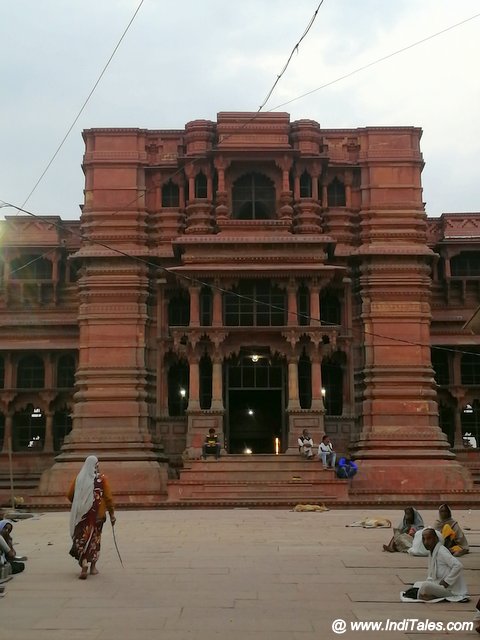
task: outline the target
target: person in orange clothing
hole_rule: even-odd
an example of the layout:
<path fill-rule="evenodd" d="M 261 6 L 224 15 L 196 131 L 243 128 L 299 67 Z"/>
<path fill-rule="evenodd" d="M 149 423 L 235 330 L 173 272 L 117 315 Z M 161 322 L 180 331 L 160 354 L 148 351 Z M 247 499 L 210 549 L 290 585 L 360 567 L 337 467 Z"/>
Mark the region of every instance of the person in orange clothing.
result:
<path fill-rule="evenodd" d="M 101 536 L 103 525 L 106 520 L 106 512 L 108 511 L 112 527 L 115 523 L 114 506 L 111 491 L 106 477 L 100 474 L 98 460 L 95 456 L 88 456 L 81 470 L 72 484 L 67 496 L 72 504 L 70 516 L 70 533 L 72 540 L 72 546 L 69 553 L 78 561 L 81 567 L 80 579 L 87 580 L 88 570 L 88 564 L 90 564 L 90 574 L 95 575 L 99 573 L 96 567 L 100 550 Z"/>

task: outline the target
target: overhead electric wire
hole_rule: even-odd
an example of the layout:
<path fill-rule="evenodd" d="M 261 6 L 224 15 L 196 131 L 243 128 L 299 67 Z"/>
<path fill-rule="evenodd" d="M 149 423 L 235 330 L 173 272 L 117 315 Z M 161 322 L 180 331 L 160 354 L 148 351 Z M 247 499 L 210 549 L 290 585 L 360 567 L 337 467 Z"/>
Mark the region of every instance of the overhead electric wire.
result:
<path fill-rule="evenodd" d="M 283 107 L 294 102 L 304 98 L 323 89 L 339 82 L 369 68 L 428 41 L 480 17 L 480 12 L 464 20 L 445 28 L 420 40 L 413 43 L 355 69 L 343 75 L 316 88 L 280 104 L 268 110 L 270 112 Z"/>
<path fill-rule="evenodd" d="M 469 22 L 474 19 L 480 17 L 480 12 L 448 27 L 442 30 L 404 47 L 341 76 L 310 91 L 293 98 L 266 111 L 271 112 L 310 95 L 339 82 L 381 62 L 421 44 Z M 133 204 L 155 189 L 157 187 L 152 187 L 143 191 L 132 200 L 127 203 L 124 207 L 116 210 L 109 214 L 109 218 L 124 211 Z M 226 136 L 218 143 L 218 147 L 231 137 L 238 134 L 249 124 L 257 118 L 261 108 L 261 106 L 249 120 L 236 130 Z M 197 158 L 188 159 L 187 164 L 192 165 L 201 160 L 203 158 L 195 157 Z M 175 177 L 183 171 L 184 166 L 177 169 L 169 178 Z M 315 18 L 322 3 L 320 3 L 314 14 Z M 305 33 L 294 48 L 295 49 L 304 37 Z M 314 17 L 309 22 L 313 24 Z M 278 83 L 276 79 L 274 86 Z M 100 225 L 107 221 L 105 219 Z M 24 202 L 21 206 L 26 206 Z M 270 90 L 269 95 L 272 95 Z"/>
<path fill-rule="evenodd" d="M 264 107 L 268 101 L 276 87 L 276 86 L 286 71 L 295 52 L 299 53 L 298 52 L 299 46 L 310 30 L 324 1 L 325 0 L 321 0 L 316 9 L 313 15 L 304 32 L 298 41 L 293 48 L 283 68 L 280 73 L 277 77 L 262 103 L 259 107 L 257 113 L 261 111 Z"/>
<path fill-rule="evenodd" d="M 111 54 L 81 107 L 46 166 L 40 176 L 24 201 L 21 207 L 24 207 L 39 185 L 56 158 L 68 137 L 84 110 L 100 82 L 116 53 L 140 9 L 144 2 L 144 0 L 140 0 L 140 1 L 135 11 L 130 20 L 116 44 Z"/>
<path fill-rule="evenodd" d="M 91 244 L 99 246 L 129 259 L 134 260 L 152 268 L 168 274 L 178 279 L 183 279 L 195 285 L 204 286 L 212 290 L 216 290 L 222 293 L 236 297 L 258 305 L 262 305 L 274 310 L 278 310 L 288 314 L 312 320 L 319 323 L 318 325 L 308 325 L 313 326 L 317 329 L 337 327 L 338 325 L 314 317 L 310 315 L 297 312 L 290 312 L 283 307 L 259 300 L 231 290 L 227 290 L 213 283 L 203 281 L 183 273 L 179 273 L 174 270 L 126 252 L 122 250 L 97 240 L 85 239 L 83 235 L 72 230 L 68 229 L 71 234 L 83 240 L 87 240 Z M 473 352 L 435 345 L 422 343 L 391 336 L 387 336 L 379 333 L 366 330 L 362 326 L 362 334 L 408 345 L 433 349 L 466 355 L 472 355 L 480 358 L 480 353 Z M 5 201 L 0 200 L 0 202 L 6 205 L 37 219 L 42 219 L 42 217 L 21 207 L 12 204 Z M 49 219 L 47 223 L 65 231 L 65 227 L 61 224 Z M 307 325 L 301 325 L 306 331 Z M 266 329 L 271 327 L 262 327 Z"/>
<path fill-rule="evenodd" d="M 290 313 L 283 308 L 230 290 L 226 290 L 214 284 L 205 282 L 182 273 L 174 271 L 96 240 L 87 239 L 90 243 L 100 246 L 123 256 L 140 262 L 177 278 L 181 278 L 194 284 L 204 286 L 247 301 L 266 306 L 272 309 Z M 106 70 L 144 1 L 141 0 L 133 16 L 88 97 L 48 165 L 21 207 L 2 201 L 1 207 L 10 207 L 38 219 L 44 218 L 23 208 L 31 196 L 55 159 L 69 134 L 73 128 Z M 479 13 L 392 53 L 374 61 L 317 88 L 269 110 L 269 112 L 298 100 L 392 57 L 462 25 L 480 16 Z M 295 52 L 315 21 L 318 12 L 324 1 L 322 0 L 317 7 L 308 25 L 300 39 L 294 47 L 283 69 L 276 79 L 266 98 L 255 114 L 249 120 L 236 130 L 223 138 L 223 142 L 243 129 L 256 118 L 272 94 L 276 86 L 286 70 Z M 368 331 L 362 328 L 362 334 L 368 335 L 405 344 L 469 355 L 480 356 L 480 354 L 441 346 L 416 342 Z M 50 219 L 48 223 L 84 240 L 84 236 L 67 227 L 62 223 L 57 223 Z M 123 211 L 157 187 L 152 187 L 137 196 L 123 208 L 117 210 L 109 215 L 114 215 Z M 294 312 L 294 315 L 319 322 L 319 328 L 331 326 L 337 326 L 306 314 Z M 192 158 L 187 161 L 192 164 L 198 162 L 201 158 Z M 179 167 L 172 177 L 181 172 L 184 167 Z"/>

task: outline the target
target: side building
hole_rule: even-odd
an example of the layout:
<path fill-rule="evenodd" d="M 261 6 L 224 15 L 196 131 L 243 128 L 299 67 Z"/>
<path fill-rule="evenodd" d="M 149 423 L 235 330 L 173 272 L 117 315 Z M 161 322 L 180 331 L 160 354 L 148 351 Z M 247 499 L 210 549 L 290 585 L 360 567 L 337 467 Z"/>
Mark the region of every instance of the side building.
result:
<path fill-rule="evenodd" d="M 464 327 L 480 299 L 480 214 L 446 214 L 439 219 L 427 219 L 422 200 L 420 130 L 412 127 L 324 129 L 311 119 L 291 122 L 288 114 L 219 113 L 216 122 L 196 120 L 181 130 L 93 129 L 84 132 L 85 199 L 79 223 L 52 217 L 7 217 L 2 227 L 2 271 L 0 379 L 0 474 L 5 487 L 9 446 L 17 485 L 35 482 L 43 471 L 39 493 L 56 501 L 86 455 L 97 452 L 126 502 L 148 505 L 166 498 L 168 478 L 187 456 L 196 457 L 205 432 L 213 426 L 221 436 L 225 453 L 298 454 L 297 437 L 308 427 L 317 442 L 326 431 L 341 453 L 353 452 L 361 468 L 354 484 L 356 494 L 411 495 L 416 491 L 471 490 L 464 449 L 479 446 L 480 391 L 479 338 Z"/>

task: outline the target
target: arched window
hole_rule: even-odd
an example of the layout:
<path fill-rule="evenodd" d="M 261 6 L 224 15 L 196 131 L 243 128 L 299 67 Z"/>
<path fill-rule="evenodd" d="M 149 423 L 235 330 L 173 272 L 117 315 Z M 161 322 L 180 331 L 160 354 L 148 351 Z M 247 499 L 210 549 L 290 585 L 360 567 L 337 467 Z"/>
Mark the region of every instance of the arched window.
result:
<path fill-rule="evenodd" d="M 43 359 L 35 355 L 29 355 L 31 356 L 26 356 L 20 359 L 17 370 L 17 387 L 22 389 L 33 388 L 44 388 L 44 380 L 45 376 Z"/>
<path fill-rule="evenodd" d="M 480 276 L 480 251 L 472 251 L 470 252 L 463 252 L 458 255 L 450 259 L 451 276 L 476 277 Z"/>
<path fill-rule="evenodd" d="M 327 192 L 328 204 L 329 207 L 341 207 L 346 206 L 346 200 L 345 187 L 343 183 L 336 177 L 330 183 L 327 188 Z"/>
<path fill-rule="evenodd" d="M 285 292 L 269 282 L 253 282 L 244 281 L 233 291 L 224 296 L 224 317 L 226 326 L 286 326 L 286 309 Z"/>
<path fill-rule="evenodd" d="M 189 371 L 188 364 L 184 362 L 180 362 L 171 365 L 168 371 L 168 407 L 170 416 L 184 416 L 188 405 Z"/>
<path fill-rule="evenodd" d="M 477 353 L 473 348 L 471 352 L 463 354 L 461 361 L 461 383 L 464 385 L 480 385 L 480 352 Z"/>
<path fill-rule="evenodd" d="M 436 348 L 432 348 L 431 353 L 432 367 L 434 371 L 434 376 L 435 380 L 438 385 L 448 385 L 450 380 L 449 371 L 449 355 L 447 351 L 440 349 Z"/>
<path fill-rule="evenodd" d="M 312 198 L 312 179 L 309 173 L 305 170 L 300 177 L 300 198 Z"/>
<path fill-rule="evenodd" d="M 190 321 L 190 306 L 189 297 L 184 291 L 173 293 L 173 294 L 169 301 L 168 308 L 168 320 L 169 326 L 188 326 Z"/>
<path fill-rule="evenodd" d="M 207 198 L 207 178 L 204 173 L 200 171 L 195 178 L 195 198 Z"/>
<path fill-rule="evenodd" d="M 52 263 L 47 259 L 39 255 L 25 255 L 20 257 L 16 258 L 11 261 L 10 270 L 11 278 L 19 280 L 52 280 Z"/>
<path fill-rule="evenodd" d="M 58 359 L 57 366 L 57 387 L 62 388 L 70 388 L 74 387 L 75 381 L 75 358 L 71 355 L 63 355 Z"/>
<path fill-rule="evenodd" d="M 303 353 L 299 359 L 298 366 L 298 374 L 299 396 L 300 407 L 303 409 L 310 409 L 311 405 L 312 397 L 311 365 L 310 358 Z"/>
<path fill-rule="evenodd" d="M 175 208 L 179 206 L 179 187 L 170 180 L 162 186 L 162 207 L 168 208 L 170 207 Z"/>
<path fill-rule="evenodd" d="M 331 292 L 322 292 L 320 299 L 320 316 L 322 324 L 329 325 L 341 325 L 341 305 L 337 296 Z"/>
<path fill-rule="evenodd" d="M 46 420 L 45 415 L 41 409 L 28 404 L 26 408 L 15 413 L 12 418 L 13 446 L 13 451 L 28 451 L 33 453 L 43 450 L 44 446 Z"/>
<path fill-rule="evenodd" d="M 200 408 L 207 410 L 211 408 L 212 394 L 212 361 L 208 356 L 204 356 L 200 359 L 199 368 L 200 394 Z"/>
<path fill-rule="evenodd" d="M 232 193 L 232 205 L 234 218 L 246 220 L 263 220 L 273 218 L 275 214 L 275 187 L 272 181 L 264 175 L 254 172 L 245 175 L 241 177 L 234 183 Z"/>

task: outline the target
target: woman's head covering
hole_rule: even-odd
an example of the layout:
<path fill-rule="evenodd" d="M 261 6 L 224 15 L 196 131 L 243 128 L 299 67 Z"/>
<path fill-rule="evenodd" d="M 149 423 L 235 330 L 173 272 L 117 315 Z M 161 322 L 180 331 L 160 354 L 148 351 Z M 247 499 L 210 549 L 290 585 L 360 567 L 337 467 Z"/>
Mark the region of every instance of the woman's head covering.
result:
<path fill-rule="evenodd" d="M 94 484 L 97 473 L 96 468 L 98 461 L 97 457 L 92 455 L 87 457 L 82 468 L 77 476 L 75 484 L 74 496 L 71 508 L 70 521 L 70 534 L 73 539 L 75 527 L 89 510 L 92 506 L 94 501 Z"/>
<path fill-rule="evenodd" d="M 413 522 L 407 524 L 406 515 L 404 511 L 404 515 L 398 529 L 402 530 L 407 528 L 407 526 L 416 530 L 422 529 L 424 526 L 423 520 L 421 516 L 417 510 L 413 507 L 409 507 L 413 512 Z"/>
<path fill-rule="evenodd" d="M 0 533 L 2 532 L 7 524 L 9 524 L 13 527 L 14 522 L 8 519 L 2 519 L 4 520 L 0 520 Z"/>
<path fill-rule="evenodd" d="M 450 507 L 445 503 L 445 504 L 440 505 L 439 510 L 439 514 L 441 509 L 442 510 L 446 511 L 447 515 L 447 518 L 443 520 L 451 519 L 452 517 L 452 515 Z"/>

